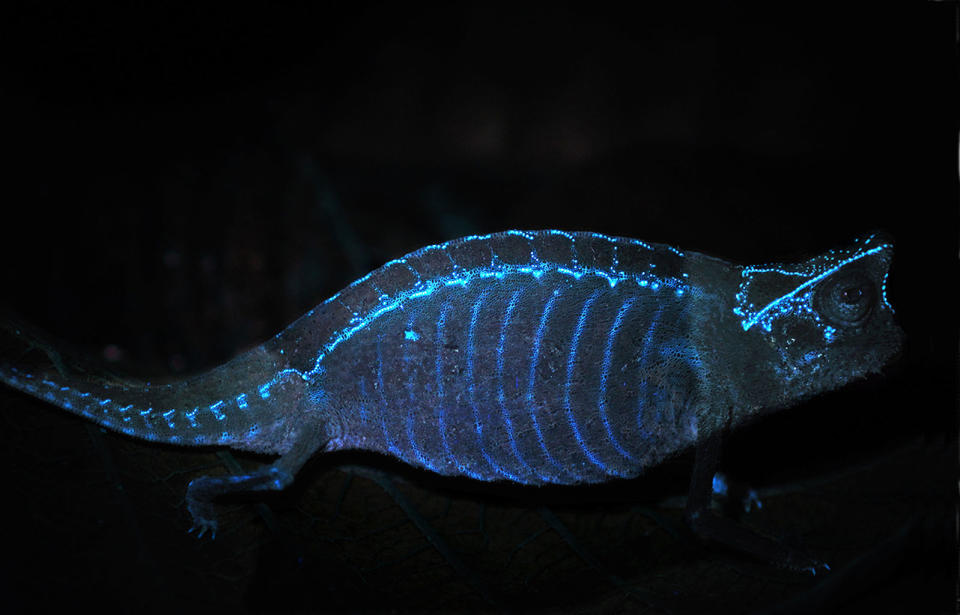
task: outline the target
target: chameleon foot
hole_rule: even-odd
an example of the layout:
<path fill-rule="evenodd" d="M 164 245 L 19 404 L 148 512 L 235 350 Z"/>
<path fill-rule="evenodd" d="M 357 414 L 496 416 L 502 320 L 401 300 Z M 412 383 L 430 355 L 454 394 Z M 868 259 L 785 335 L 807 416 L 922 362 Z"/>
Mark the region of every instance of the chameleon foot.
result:
<path fill-rule="evenodd" d="M 212 502 L 212 488 L 217 484 L 217 480 L 209 477 L 202 477 L 191 481 L 188 487 L 186 496 L 188 509 L 193 521 L 193 525 L 187 533 L 192 533 L 197 530 L 197 538 L 201 538 L 209 531 L 211 539 L 215 539 L 217 527 L 216 515 Z"/>

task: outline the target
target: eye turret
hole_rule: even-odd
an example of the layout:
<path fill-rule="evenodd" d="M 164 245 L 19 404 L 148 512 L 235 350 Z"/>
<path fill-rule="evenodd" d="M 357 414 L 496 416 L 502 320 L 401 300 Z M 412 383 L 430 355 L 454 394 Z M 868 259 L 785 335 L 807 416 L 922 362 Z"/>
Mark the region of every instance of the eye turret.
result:
<path fill-rule="evenodd" d="M 872 279 L 862 271 L 855 269 L 847 272 L 841 272 L 825 281 L 816 289 L 814 297 L 814 308 L 830 325 L 847 327 L 856 326 L 864 322 L 871 313 L 877 298 L 876 287 Z"/>

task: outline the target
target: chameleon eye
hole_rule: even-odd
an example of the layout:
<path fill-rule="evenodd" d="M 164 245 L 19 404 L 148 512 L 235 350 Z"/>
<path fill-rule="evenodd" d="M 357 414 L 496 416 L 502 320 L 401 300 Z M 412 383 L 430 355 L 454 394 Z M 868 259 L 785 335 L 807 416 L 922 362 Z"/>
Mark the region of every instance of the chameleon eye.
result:
<path fill-rule="evenodd" d="M 860 271 L 853 271 L 843 274 L 839 274 L 825 281 L 816 292 L 814 302 L 815 309 L 828 321 L 832 324 L 840 326 L 856 326 L 863 322 L 871 312 L 876 300 L 875 286 L 872 280 Z"/>
<path fill-rule="evenodd" d="M 839 301 L 848 305 L 855 305 L 859 303 L 864 294 L 864 289 L 860 286 L 848 286 L 839 291 Z"/>

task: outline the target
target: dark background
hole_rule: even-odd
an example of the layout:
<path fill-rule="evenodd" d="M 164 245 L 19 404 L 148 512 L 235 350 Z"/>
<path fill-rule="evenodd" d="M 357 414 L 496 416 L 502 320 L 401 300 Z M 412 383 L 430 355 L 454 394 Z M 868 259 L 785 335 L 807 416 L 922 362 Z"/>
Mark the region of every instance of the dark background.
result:
<path fill-rule="evenodd" d="M 314 305 L 387 259 L 457 236 L 516 228 L 588 230 L 672 244 L 745 264 L 803 258 L 882 228 L 897 241 L 889 295 L 909 339 L 901 360 L 884 374 L 767 419 L 738 433 L 726 448 L 725 470 L 770 495 L 745 519 L 823 557 L 835 572 L 820 578 L 785 572 L 734 553 L 702 547 L 684 533 L 675 497 L 684 494 L 691 458 L 684 456 L 638 480 L 595 488 L 515 489 L 438 479 L 370 455 L 333 455 L 308 465 L 293 488 L 265 502 L 234 500 L 221 505 L 221 531 L 214 542 L 192 538 L 182 497 L 188 481 L 202 472 L 223 472 L 233 457 L 131 441 L 9 389 L 0 390 L 4 566 L 0 579 L 5 610 L 42 610 L 65 605 L 129 611 L 385 612 L 535 610 L 542 612 L 810 612 L 953 611 L 956 592 L 957 159 L 956 6 L 929 2 L 903 7 L 864 6 L 848 13 L 793 4 L 762 10 L 678 5 L 675 10 L 502 9 L 485 2 L 425 11 L 402 3 L 313 10 L 185 7 L 7 9 L 2 24 L 2 292 L 5 307 L 119 370 L 161 378 L 200 372 L 269 337 Z M 386 470 L 379 478 L 349 473 L 350 463 Z M 246 467 L 266 460 L 237 455 Z"/>

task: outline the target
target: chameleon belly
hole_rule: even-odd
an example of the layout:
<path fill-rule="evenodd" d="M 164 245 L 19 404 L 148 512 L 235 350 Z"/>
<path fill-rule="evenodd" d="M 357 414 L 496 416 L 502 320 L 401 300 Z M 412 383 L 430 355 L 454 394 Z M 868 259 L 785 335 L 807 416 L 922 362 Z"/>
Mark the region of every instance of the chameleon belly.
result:
<path fill-rule="evenodd" d="M 697 389 L 698 363 L 695 349 L 685 340 L 687 293 L 680 287 L 622 282 L 612 285 L 603 277 L 586 275 L 575 278 L 558 272 L 546 272 L 534 278 L 530 273 L 477 278 L 468 283 L 444 285 L 426 296 L 411 299 L 350 339 L 341 364 L 334 352 L 325 379 L 334 395 L 361 418 L 357 429 L 365 435 L 366 445 L 443 474 L 461 474 L 483 480 L 505 479 L 525 483 L 564 483 L 601 481 L 612 476 L 633 476 L 672 446 L 689 445 L 696 433 L 691 401 Z"/>
<path fill-rule="evenodd" d="M 685 279 L 684 260 L 679 251 L 595 235 L 544 232 L 507 234 L 465 239 L 410 255 L 391 266 L 417 274 L 413 283 L 376 295 L 398 299 L 382 302 L 368 317 L 354 316 L 351 328 L 331 334 L 332 343 L 315 368 L 326 402 L 341 409 L 348 440 L 363 448 L 378 450 L 442 474 L 527 483 L 579 483 L 633 476 L 671 452 L 688 446 L 696 438 L 696 403 L 703 369 L 691 336 L 689 307 L 705 297 Z M 367 289 L 348 289 L 335 303 L 349 307 L 352 296 L 363 297 Z M 375 275 L 357 286 L 378 283 Z"/>

